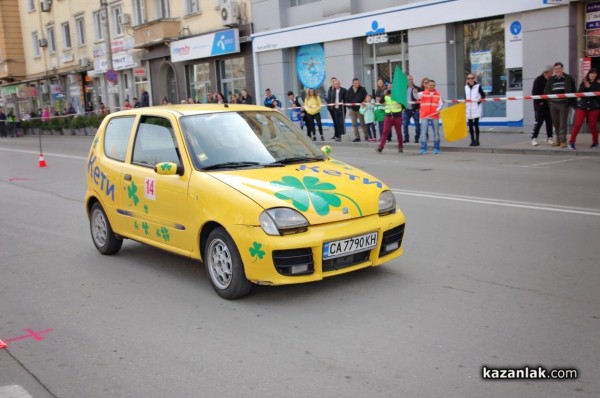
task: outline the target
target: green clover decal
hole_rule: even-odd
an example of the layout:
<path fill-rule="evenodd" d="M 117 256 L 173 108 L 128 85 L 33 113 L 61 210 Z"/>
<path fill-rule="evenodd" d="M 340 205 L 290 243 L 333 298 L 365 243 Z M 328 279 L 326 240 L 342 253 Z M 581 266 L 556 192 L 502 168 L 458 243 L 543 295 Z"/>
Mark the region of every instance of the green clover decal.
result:
<path fill-rule="evenodd" d="M 137 191 L 137 187 L 133 181 L 132 181 L 130 186 L 128 187 L 127 188 L 128 198 L 132 199 L 133 204 L 135 207 L 139 203 L 139 199 L 136 193 Z"/>
<path fill-rule="evenodd" d="M 145 204 L 143 208 L 144 208 L 144 212 L 147 214 L 149 212 L 149 208 L 147 204 Z"/>
<path fill-rule="evenodd" d="M 149 233 L 149 224 L 148 226 L 147 222 L 143 222 L 142 225 L 143 230 L 144 228 L 144 232 L 147 236 Z"/>
<path fill-rule="evenodd" d="M 157 237 L 164 239 L 165 241 L 169 241 L 170 239 L 170 235 L 167 228 L 163 226 L 161 228 L 156 230 Z"/>
<path fill-rule="evenodd" d="M 136 221 L 134 221 L 134 229 L 138 230 L 139 228 L 138 222 Z"/>
<path fill-rule="evenodd" d="M 172 165 L 169 163 L 165 162 L 161 164 L 160 168 L 164 171 L 170 171 L 172 169 Z"/>
<path fill-rule="evenodd" d="M 93 142 L 93 149 L 95 149 L 99 140 L 98 136 L 97 138 L 96 136 Z"/>
<path fill-rule="evenodd" d="M 250 255 L 255 258 L 254 259 L 253 263 L 254 262 L 258 259 L 256 258 L 257 256 L 259 260 L 263 258 L 265 254 L 265 251 L 259 249 L 263 246 L 261 244 L 257 242 L 253 242 L 253 247 L 249 247 Z"/>
<path fill-rule="evenodd" d="M 302 181 L 293 176 L 284 176 L 281 181 L 273 181 L 270 183 L 287 189 L 274 193 L 277 198 L 285 200 L 292 200 L 292 205 L 301 212 L 306 212 L 310 207 L 311 202 L 317 213 L 322 216 L 330 213 L 330 206 L 337 207 L 341 206 L 341 199 L 334 193 L 325 192 L 337 189 L 335 185 L 325 182 L 319 182 L 318 178 L 310 176 L 305 176 Z"/>

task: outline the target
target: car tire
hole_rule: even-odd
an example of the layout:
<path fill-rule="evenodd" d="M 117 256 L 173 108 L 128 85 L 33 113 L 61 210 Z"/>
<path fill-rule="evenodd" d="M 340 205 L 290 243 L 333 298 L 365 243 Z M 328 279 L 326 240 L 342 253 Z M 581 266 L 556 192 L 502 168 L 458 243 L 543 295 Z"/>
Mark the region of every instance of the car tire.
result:
<path fill-rule="evenodd" d="M 205 248 L 205 259 L 204 263 L 212 285 L 214 289 L 220 297 L 231 300 L 240 298 L 250 293 L 253 284 L 247 280 L 240 254 L 233 240 L 227 232 L 220 227 L 213 230 L 208 237 Z"/>
<path fill-rule="evenodd" d="M 117 237 L 113 231 L 105 212 L 100 203 L 97 202 L 92 206 L 90 216 L 90 230 L 93 242 L 99 252 L 104 255 L 112 255 L 117 253 L 120 249 L 124 240 Z"/>

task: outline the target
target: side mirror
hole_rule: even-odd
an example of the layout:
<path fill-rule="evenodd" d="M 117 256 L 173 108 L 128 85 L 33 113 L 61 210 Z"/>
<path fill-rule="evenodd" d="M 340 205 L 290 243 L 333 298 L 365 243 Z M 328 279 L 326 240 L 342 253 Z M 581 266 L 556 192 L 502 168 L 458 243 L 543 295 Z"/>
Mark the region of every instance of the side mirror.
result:
<path fill-rule="evenodd" d="M 154 168 L 154 170 L 157 174 L 162 175 L 180 175 L 180 176 L 184 174 L 184 170 L 182 166 L 175 164 L 177 163 L 165 162 L 161 162 L 163 163 L 158 163 Z"/>
<path fill-rule="evenodd" d="M 329 159 L 329 157 L 332 152 L 332 147 L 330 145 L 326 145 L 322 147 L 321 146 L 321 150 Z"/>

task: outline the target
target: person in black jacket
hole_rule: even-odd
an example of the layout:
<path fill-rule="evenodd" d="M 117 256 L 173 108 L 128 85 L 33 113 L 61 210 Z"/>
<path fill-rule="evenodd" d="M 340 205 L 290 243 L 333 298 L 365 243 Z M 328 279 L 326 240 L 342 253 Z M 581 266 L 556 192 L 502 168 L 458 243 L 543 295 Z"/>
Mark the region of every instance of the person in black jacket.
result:
<path fill-rule="evenodd" d="M 570 150 L 575 150 L 576 137 L 586 118 L 592 135 L 592 143 L 591 148 L 598 148 L 598 135 L 597 122 L 600 115 L 600 103 L 598 97 L 594 96 L 595 97 L 585 97 L 578 99 L 575 117 L 575 122 L 571 134 L 568 146 Z M 600 83 L 597 69 L 591 68 L 580 85 L 578 92 L 584 93 L 587 92 L 600 92 Z"/>
<path fill-rule="evenodd" d="M 550 144 L 554 143 L 553 139 L 552 120 L 547 101 L 542 99 L 534 99 L 533 104 L 535 116 L 535 123 L 533 128 L 532 137 L 531 136 L 533 146 L 537 146 L 538 144 L 537 138 L 543 123 L 546 123 L 547 142 Z M 545 87 L 548 79 L 552 76 L 553 68 L 551 65 L 547 65 L 544 69 L 541 75 L 534 80 L 532 91 L 532 95 L 536 96 L 544 94 Z"/>
<path fill-rule="evenodd" d="M 346 95 L 346 89 L 341 87 L 341 82 L 337 79 L 333 81 L 333 85 L 332 89 L 328 94 L 327 103 L 332 104 L 333 112 L 333 119 L 334 129 L 335 133 L 333 139 L 337 141 L 341 141 L 341 137 L 345 132 L 345 114 L 344 99 Z"/>
<path fill-rule="evenodd" d="M 357 124 L 357 118 L 360 122 L 365 140 L 368 140 L 368 133 L 364 119 L 364 116 L 359 112 L 361 104 L 363 104 L 367 95 L 367 90 L 362 86 L 361 86 L 358 78 L 354 78 L 352 86 L 346 91 L 345 102 L 354 104 L 349 107 L 349 114 L 354 130 L 354 138 L 353 142 L 361 142 Z"/>

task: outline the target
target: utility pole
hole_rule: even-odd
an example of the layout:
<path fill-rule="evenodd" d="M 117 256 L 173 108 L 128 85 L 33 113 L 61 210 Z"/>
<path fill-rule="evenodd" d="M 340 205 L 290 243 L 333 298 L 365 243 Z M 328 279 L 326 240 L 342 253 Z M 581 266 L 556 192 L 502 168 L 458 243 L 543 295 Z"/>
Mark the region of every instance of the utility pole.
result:
<path fill-rule="evenodd" d="M 100 0 L 102 29 L 104 30 L 105 34 L 105 51 L 107 70 L 104 75 L 106 79 L 106 72 L 113 70 L 113 65 L 111 41 L 110 33 L 109 20 L 109 16 L 107 0 Z M 114 81 L 107 79 L 106 84 L 106 105 L 111 112 L 114 111 L 118 104 L 115 104 L 114 95 L 111 91 L 114 86 Z"/>

